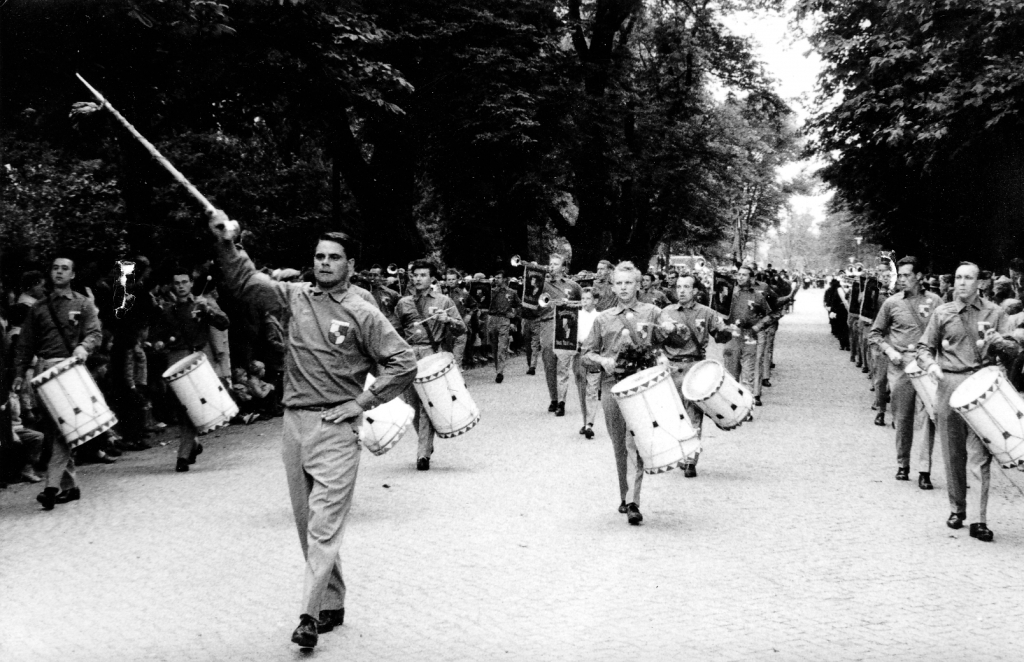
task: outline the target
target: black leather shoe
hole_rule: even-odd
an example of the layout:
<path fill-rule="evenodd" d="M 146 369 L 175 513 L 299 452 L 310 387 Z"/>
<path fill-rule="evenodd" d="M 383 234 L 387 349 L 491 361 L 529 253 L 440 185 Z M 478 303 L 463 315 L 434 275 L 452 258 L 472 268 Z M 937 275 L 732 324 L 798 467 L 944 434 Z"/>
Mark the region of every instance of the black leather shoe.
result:
<path fill-rule="evenodd" d="M 685 477 L 689 478 L 696 477 L 697 475 L 696 469 L 694 464 L 685 464 L 683 473 Z"/>
<path fill-rule="evenodd" d="M 65 504 L 69 502 L 79 500 L 81 497 L 80 488 L 76 486 L 66 490 L 64 490 L 57 494 L 54 500 L 56 504 Z"/>
<path fill-rule="evenodd" d="M 587 428 L 585 424 L 579 431 L 580 436 L 581 435 L 585 435 L 586 434 L 586 430 Z"/>
<path fill-rule="evenodd" d="M 529 367 L 527 371 L 526 372 L 527 375 L 535 375 L 536 371 L 534 367 Z"/>
<path fill-rule="evenodd" d="M 311 648 L 315 647 L 318 641 L 317 620 L 310 615 L 304 614 L 300 617 L 300 623 L 293 633 L 291 641 L 302 648 Z"/>
<path fill-rule="evenodd" d="M 100 463 L 107 464 L 112 464 L 116 462 L 114 458 L 108 455 L 107 455 L 105 451 L 98 451 L 96 455 L 96 461 Z"/>
<path fill-rule="evenodd" d="M 744 422 L 752 422 L 754 419 L 752 413 L 748 413 L 748 415 L 744 418 Z"/>
<path fill-rule="evenodd" d="M 344 624 L 345 608 L 334 610 L 322 610 L 319 614 L 317 629 L 318 633 L 326 633 L 332 631 L 335 627 L 339 627 Z"/>
<path fill-rule="evenodd" d="M 498 373 L 495 378 L 495 382 L 500 384 L 501 383 L 502 383 L 504 378 L 502 373 Z"/>
<path fill-rule="evenodd" d="M 565 402 L 558 402 L 555 414 L 558 418 L 559 417 L 565 416 Z"/>
<path fill-rule="evenodd" d="M 873 421 L 876 426 L 886 426 L 885 419 L 885 412 L 879 412 Z"/>
<path fill-rule="evenodd" d="M 618 506 L 618 512 L 621 514 L 626 514 L 627 512 L 627 505 L 625 501 L 621 501 L 619 508 Z"/>
<path fill-rule="evenodd" d="M 863 366 L 861 370 L 862 372 L 862 373 L 866 374 L 870 372 L 870 370 L 867 366 Z"/>
<path fill-rule="evenodd" d="M 763 406 L 762 401 L 760 396 L 755 396 L 754 401 L 755 406 Z"/>
<path fill-rule="evenodd" d="M 188 459 L 188 464 L 190 465 L 194 464 L 198 456 L 203 453 L 203 446 L 199 442 L 195 443 L 193 448 Z"/>
<path fill-rule="evenodd" d="M 556 401 L 551 401 L 550 403 L 547 411 L 552 413 L 557 411 L 558 406 L 558 402 Z"/>
<path fill-rule="evenodd" d="M 933 486 L 930 480 L 930 472 L 920 472 L 918 484 L 920 489 L 925 490 L 932 490 Z"/>
<path fill-rule="evenodd" d="M 643 517 L 639 510 L 638 506 L 634 503 L 627 504 L 626 510 L 628 518 L 628 524 L 636 526 L 642 523 Z"/>
<path fill-rule="evenodd" d="M 123 455 L 122 451 L 114 444 L 109 444 L 104 450 L 105 453 L 110 456 L 115 458 Z"/>
<path fill-rule="evenodd" d="M 44 491 L 37 495 L 36 499 L 42 506 L 45 511 L 53 510 L 56 502 L 56 496 L 58 495 L 59 489 L 55 487 L 46 487 Z"/>
<path fill-rule="evenodd" d="M 429 458 L 418 458 L 417 463 L 417 470 L 421 471 L 425 471 L 429 470 L 430 466 L 430 462 Z"/>
<path fill-rule="evenodd" d="M 899 467 L 895 479 L 899 481 L 909 481 L 909 468 L 905 467 Z"/>
<path fill-rule="evenodd" d="M 770 368 L 774 370 L 776 367 L 776 365 L 773 361 L 770 365 Z"/>
<path fill-rule="evenodd" d="M 949 528 L 954 529 L 959 529 L 963 527 L 963 522 L 966 518 L 966 513 L 951 513 L 946 523 Z"/>
<path fill-rule="evenodd" d="M 970 536 L 984 542 L 990 542 L 994 540 L 994 535 L 992 531 L 988 529 L 985 523 L 972 523 L 970 526 Z"/>
<path fill-rule="evenodd" d="M 587 439 L 592 439 L 595 435 L 592 425 L 588 424 L 585 428 L 584 434 Z"/>
<path fill-rule="evenodd" d="M 771 387 L 772 385 L 769 379 L 763 379 L 761 383 L 763 387 Z"/>
<path fill-rule="evenodd" d="M 189 472 L 189 463 L 187 459 L 183 458 L 178 458 L 176 464 L 175 472 Z"/>
<path fill-rule="evenodd" d="M 850 358 L 850 362 L 855 362 L 855 357 L 851 355 Z M 846 348 L 847 351 L 849 351 L 849 348 Z"/>

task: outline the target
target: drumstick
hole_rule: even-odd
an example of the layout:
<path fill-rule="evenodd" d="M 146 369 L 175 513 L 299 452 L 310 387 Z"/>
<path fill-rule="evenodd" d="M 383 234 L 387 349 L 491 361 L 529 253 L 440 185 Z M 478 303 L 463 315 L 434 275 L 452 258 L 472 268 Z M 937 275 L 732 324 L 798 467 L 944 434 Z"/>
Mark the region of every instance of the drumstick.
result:
<path fill-rule="evenodd" d="M 450 307 L 444 309 L 441 311 L 421 320 L 414 321 L 414 324 L 421 324 L 435 318 L 439 317 L 441 312 L 446 312 L 454 310 L 457 311 L 457 307 Z"/>
<path fill-rule="evenodd" d="M 154 145 L 150 142 L 125 119 L 103 96 L 97 89 L 92 86 L 80 75 L 76 73 L 76 77 L 89 89 L 100 103 L 100 108 L 106 107 L 125 128 L 143 145 L 153 158 L 169 172 L 204 208 L 209 215 L 217 211 L 210 201 L 192 184 L 185 177 L 169 160 L 160 153 Z"/>

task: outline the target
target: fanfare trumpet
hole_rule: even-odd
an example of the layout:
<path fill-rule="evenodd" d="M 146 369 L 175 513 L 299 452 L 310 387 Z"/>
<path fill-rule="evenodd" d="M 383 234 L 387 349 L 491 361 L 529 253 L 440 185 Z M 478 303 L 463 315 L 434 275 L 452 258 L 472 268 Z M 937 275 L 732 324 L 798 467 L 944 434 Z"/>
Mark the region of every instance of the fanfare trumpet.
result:
<path fill-rule="evenodd" d="M 536 262 L 526 261 L 522 260 L 519 255 L 514 255 L 510 260 L 510 264 L 514 267 L 522 267 L 531 266 L 544 268 L 540 264 Z"/>
<path fill-rule="evenodd" d="M 538 306 L 541 308 L 548 308 L 551 304 L 551 298 L 548 293 L 544 292 L 538 298 Z"/>

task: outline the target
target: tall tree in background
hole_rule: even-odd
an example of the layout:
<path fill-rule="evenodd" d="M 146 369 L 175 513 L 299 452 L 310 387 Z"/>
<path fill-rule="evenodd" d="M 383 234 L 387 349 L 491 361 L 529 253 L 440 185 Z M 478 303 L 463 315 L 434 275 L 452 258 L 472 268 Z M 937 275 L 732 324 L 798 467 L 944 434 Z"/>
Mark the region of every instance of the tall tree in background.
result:
<path fill-rule="evenodd" d="M 816 27 L 810 39 L 828 65 L 821 77 L 820 107 L 809 128 L 815 137 L 812 149 L 828 161 L 821 177 L 838 191 L 842 203 L 875 240 L 898 251 L 934 258 L 937 268 L 969 257 L 981 262 L 1003 262 L 1024 250 L 1024 129 L 1020 117 L 1024 98 L 1024 2 L 1020 0 L 800 0 L 798 16 L 810 18 Z"/>

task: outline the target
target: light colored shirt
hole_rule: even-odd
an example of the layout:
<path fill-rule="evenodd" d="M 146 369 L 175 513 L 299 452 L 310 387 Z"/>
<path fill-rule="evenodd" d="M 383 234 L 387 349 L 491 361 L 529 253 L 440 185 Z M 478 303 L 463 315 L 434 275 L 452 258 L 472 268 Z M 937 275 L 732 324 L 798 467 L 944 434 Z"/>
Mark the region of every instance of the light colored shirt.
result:
<path fill-rule="evenodd" d="M 636 345 L 629 330 L 630 324 L 635 329 L 640 342 L 657 342 L 658 325 L 662 319 L 662 311 L 656 306 L 636 300 L 627 306 L 620 302 L 614 307 L 602 312 L 594 322 L 593 326 L 582 347 L 583 363 L 586 367 L 602 367 L 594 359 L 598 357 L 618 359 L 621 350 L 631 345 Z"/>
<path fill-rule="evenodd" d="M 365 410 L 394 399 L 412 383 L 417 370 L 415 354 L 374 304 L 346 289 L 327 293 L 312 284 L 275 281 L 256 270 L 250 259 L 230 242 L 218 242 L 218 262 L 225 276 L 225 284 L 234 295 L 243 300 L 260 299 L 265 305 L 282 307 L 288 310 L 283 405 L 294 408 L 335 405 L 354 400 Z M 362 388 L 370 371 L 376 371 L 376 380 L 367 391 Z"/>
<path fill-rule="evenodd" d="M 395 310 L 395 316 L 398 321 L 398 331 L 410 345 L 441 345 L 448 325 L 454 334 L 458 336 L 466 331 L 465 323 L 459 314 L 455 302 L 447 296 L 429 289 L 421 295 L 406 296 L 399 300 Z M 446 312 L 451 321 L 447 323 L 436 317 L 428 319 L 443 310 Z"/>
<path fill-rule="evenodd" d="M 929 318 L 943 303 L 939 297 L 932 292 L 922 291 L 919 295 L 911 297 L 904 291 L 888 297 L 883 303 L 868 334 L 868 341 L 886 352 L 891 347 L 900 352 L 911 351 L 910 347 L 915 346 L 925 331 Z"/>
<path fill-rule="evenodd" d="M 582 347 L 583 342 L 587 339 L 600 312 L 596 309 L 589 312 L 582 308 L 578 310 L 577 337 L 579 340 L 579 346 Z"/>
<path fill-rule="evenodd" d="M 102 337 L 101 328 L 96 307 L 88 298 L 76 292 L 69 290 L 62 294 L 52 293 L 35 303 L 23 324 L 15 354 L 15 375 L 22 376 L 30 365 L 35 355 L 44 360 L 62 359 L 71 357 L 68 344 L 72 350 L 79 344 L 90 354 L 100 344 Z M 50 313 L 48 302 L 52 303 L 54 315 Z"/>
<path fill-rule="evenodd" d="M 703 359 L 710 337 L 714 336 L 717 342 L 726 342 L 733 337 L 719 314 L 710 308 L 694 301 L 688 305 L 673 304 L 664 309 L 662 314 L 665 319 L 676 323 L 675 329 L 666 335 L 661 346 L 670 360 L 678 360 L 686 358 Z"/>
<path fill-rule="evenodd" d="M 1008 343 L 1001 352 L 1012 357 L 1020 348 L 1012 336 L 1013 329 L 1009 318 L 999 306 L 976 296 L 973 301 L 965 303 L 958 300 L 940 305 L 932 315 L 918 346 L 917 361 L 922 369 L 927 370 L 933 364 L 938 364 L 944 372 L 959 373 L 969 372 L 994 363 L 998 349 L 991 345 L 983 349 L 977 346 L 977 342 L 983 335 L 979 330 L 982 323 L 997 331 Z"/>

